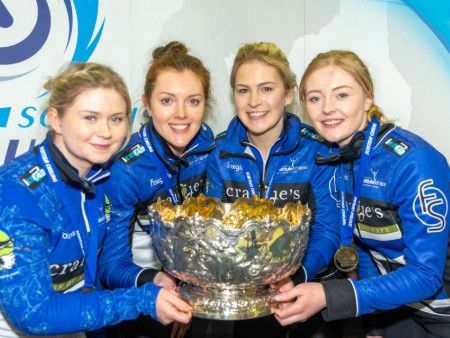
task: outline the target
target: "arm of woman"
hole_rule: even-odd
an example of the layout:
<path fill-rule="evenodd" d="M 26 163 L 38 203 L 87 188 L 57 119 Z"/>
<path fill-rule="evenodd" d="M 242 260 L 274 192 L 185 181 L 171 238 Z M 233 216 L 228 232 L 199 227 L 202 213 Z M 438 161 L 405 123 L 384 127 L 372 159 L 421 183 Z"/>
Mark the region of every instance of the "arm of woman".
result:
<path fill-rule="evenodd" d="M 213 151 L 208 155 L 207 174 L 206 195 L 209 197 L 216 197 L 222 199 L 223 182 L 222 179 L 220 166 L 224 164 L 220 162 L 222 162 L 219 158 L 219 150 L 217 146 L 214 151 Z"/>
<path fill-rule="evenodd" d="M 340 240 L 339 231 L 339 210 L 333 197 L 332 184 L 335 172 L 335 168 L 331 166 L 316 166 L 311 182 L 311 186 L 308 196 L 308 205 L 312 213 L 309 238 L 308 244 L 302 264 L 302 266 L 292 277 L 294 284 L 310 281 L 314 276 L 329 265 L 336 251 L 339 247 Z"/>
<path fill-rule="evenodd" d="M 144 269 L 134 263 L 132 253 L 130 240 L 134 229 L 130 223 L 135 211 L 135 207 L 140 201 L 139 181 L 131 170 L 127 170 L 129 167 L 119 162 L 111 166 L 109 179 L 104 184 L 105 193 L 110 204 L 109 222 L 99 258 L 99 275 L 103 283 L 111 289 L 134 286 L 143 284 L 138 282 L 138 278 L 151 282 L 157 272 L 153 269 Z"/>
<path fill-rule="evenodd" d="M 125 320 L 137 318 L 141 313 L 150 315 L 156 318 L 156 301 L 160 287 L 150 284 L 140 288 L 119 289 L 114 291 L 95 291 L 82 293 L 77 290 L 64 293 L 55 291 L 52 279 L 52 267 L 49 263 L 48 257 L 51 252 L 48 229 L 22 218 L 17 218 L 18 212 L 15 207 L 3 206 L 4 217 L 1 226 L 1 233 L 11 241 L 12 246 L 7 250 L 14 255 L 14 263 L 0 269 L 0 301 L 4 312 L 17 328 L 28 334 L 46 335 L 93 330 Z"/>

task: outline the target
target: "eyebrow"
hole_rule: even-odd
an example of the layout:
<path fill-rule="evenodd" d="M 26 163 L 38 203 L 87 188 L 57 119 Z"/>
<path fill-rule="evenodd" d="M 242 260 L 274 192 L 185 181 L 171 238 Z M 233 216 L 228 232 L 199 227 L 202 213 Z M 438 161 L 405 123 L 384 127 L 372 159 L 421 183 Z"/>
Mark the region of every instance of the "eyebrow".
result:
<path fill-rule="evenodd" d="M 341 85 L 343 86 L 339 86 L 332 89 L 332 91 L 340 90 L 341 89 L 346 88 L 353 89 L 353 87 L 349 85 Z"/>
<path fill-rule="evenodd" d="M 258 83 L 257 86 L 259 87 L 264 86 L 270 84 L 275 85 L 275 82 L 271 81 L 264 81 L 266 82 Z M 245 84 L 241 84 L 240 83 L 236 84 L 236 87 L 239 86 L 249 87 L 249 85 Z"/>
<path fill-rule="evenodd" d="M 161 92 L 156 95 L 161 95 L 176 96 L 176 94 L 168 92 Z M 192 97 L 199 96 L 204 97 L 203 93 L 198 93 L 194 94 L 188 95 L 188 97 Z"/>
<path fill-rule="evenodd" d="M 351 89 L 353 89 L 353 87 L 348 85 L 341 85 L 343 86 L 338 86 L 333 88 L 332 90 L 333 92 L 338 90 L 346 88 Z M 308 95 L 312 93 L 321 92 L 321 90 L 315 89 L 311 90 L 310 90 L 305 93 L 305 95 Z"/>

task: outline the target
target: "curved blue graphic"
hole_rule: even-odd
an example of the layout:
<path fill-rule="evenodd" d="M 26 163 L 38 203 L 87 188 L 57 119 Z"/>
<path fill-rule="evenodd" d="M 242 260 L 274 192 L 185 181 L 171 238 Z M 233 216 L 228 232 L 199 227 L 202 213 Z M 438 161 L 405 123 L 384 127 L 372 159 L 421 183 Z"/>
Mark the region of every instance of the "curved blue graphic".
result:
<path fill-rule="evenodd" d="M 75 48 L 71 61 L 84 62 L 89 59 L 97 46 L 103 31 L 105 20 L 104 18 L 96 35 L 95 30 L 98 14 L 98 0 L 94 1 L 76 0 L 63 0 L 67 14 L 69 26 L 67 40 L 65 48 L 67 49 L 73 36 L 77 37 Z M 32 57 L 43 48 L 50 33 L 51 23 L 51 18 L 48 0 L 36 0 L 37 8 L 37 16 L 36 23 L 31 33 L 23 40 L 13 45 L 0 47 L 0 65 L 11 65 L 20 63 Z M 8 28 L 13 25 L 14 19 L 3 2 L 4 1 L 0 0 L 0 28 Z M 6 77 L 0 76 L 0 81 L 13 79 L 27 74 L 34 70 L 28 70 L 22 73 Z M 74 14 L 78 23 L 78 34 L 74 34 Z"/>
<path fill-rule="evenodd" d="M 21 62 L 29 58 L 38 52 L 46 42 L 50 31 L 50 10 L 45 0 L 36 0 L 37 4 L 38 12 L 36 24 L 30 34 L 25 39 L 14 45 L 4 47 L 0 47 L 0 64 L 5 65 L 9 65 Z M 12 25 L 13 19 L 3 2 L 0 0 L 1 7 L 0 12 L 6 13 L 0 17 L 0 27 L 10 23 L 8 27 Z"/>
<path fill-rule="evenodd" d="M 7 28 L 11 26 L 13 22 L 13 19 L 11 15 L 1 0 L 0 2 L 0 27 L 3 28 Z"/>
<path fill-rule="evenodd" d="M 89 59 L 96 47 L 102 34 L 105 22 L 105 19 L 103 19 L 101 26 L 95 37 L 93 37 L 98 14 L 98 1 L 72 0 L 77 15 L 78 27 L 78 38 L 74 54 L 71 61 L 76 61 L 83 62 Z M 71 6 L 71 0 L 64 0 L 69 18 L 69 37 L 68 44 L 71 38 L 73 22 Z"/>
<path fill-rule="evenodd" d="M 450 1 L 434 0 L 403 0 L 405 4 L 411 8 L 427 25 L 433 32 L 441 42 L 448 52 L 450 52 L 450 21 L 449 17 L 450 9 Z"/>

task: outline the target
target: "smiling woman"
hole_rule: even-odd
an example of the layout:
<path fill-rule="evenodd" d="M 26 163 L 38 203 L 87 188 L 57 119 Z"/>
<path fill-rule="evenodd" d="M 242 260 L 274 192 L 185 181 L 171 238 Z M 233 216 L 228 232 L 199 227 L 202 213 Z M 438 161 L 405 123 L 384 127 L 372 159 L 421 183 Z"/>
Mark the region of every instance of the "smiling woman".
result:
<path fill-rule="evenodd" d="M 210 73 L 199 59 L 189 54 L 186 45 L 177 41 L 172 41 L 166 45 L 158 47 L 153 51 L 153 59 L 147 72 L 142 100 L 150 117 L 148 122 L 137 132 L 132 135 L 129 145 L 118 157 L 111 169 L 111 180 L 106 184 L 112 206 L 112 220 L 115 237 L 120 241 L 105 241 L 104 249 L 113 251 L 118 257 L 124 252 L 128 252 L 128 256 L 122 259 L 131 260 L 143 267 L 138 279 L 139 285 L 153 281 L 175 293 L 175 282 L 172 277 L 162 271 L 153 251 L 148 226 L 148 206 L 159 199 L 170 199 L 174 205 L 181 204 L 186 198 L 198 196 L 204 189 L 206 182 L 207 156 L 214 147 L 212 130 L 202 123 L 210 97 Z M 124 323 L 109 329 L 109 336 L 131 338 L 150 334 L 156 337 L 171 337 L 172 326 L 165 327 L 148 317 L 141 317 L 139 321 Z M 116 283 L 120 283 L 118 274 L 110 274 L 110 279 Z M 132 240 L 133 257 L 131 257 L 129 234 L 131 229 L 133 233 Z M 196 322 L 191 325 L 196 328 Z"/>
<path fill-rule="evenodd" d="M 131 105 L 127 88 L 122 78 L 110 68 L 96 63 L 79 63 L 70 66 L 45 84 L 45 88 L 50 91 L 48 114 L 50 128 L 45 141 L 29 152 L 9 162 L 0 168 L 0 207 L 2 214 L 0 225 L 0 237 L 4 247 L 0 252 L 0 300 L 2 307 L 0 318 L 1 334 L 10 337 L 23 337 L 27 334 L 42 335 L 64 334 L 60 337 L 84 337 L 84 331 L 92 331 L 126 320 L 135 319 L 139 314 L 150 315 L 166 323 L 176 318 L 181 322 L 189 322 L 191 307 L 175 296 L 153 284 L 149 284 L 137 288 L 135 283 L 140 270 L 129 264 L 119 266 L 110 260 L 113 255 L 101 249 L 104 241 L 110 236 L 109 227 L 111 207 L 104 189 L 104 181 L 108 179 L 109 173 L 106 168 L 110 160 L 126 141 L 130 125 Z M 103 286 L 114 287 L 108 283 L 109 270 L 97 268 L 106 265 L 122 276 L 122 288 L 113 291 L 103 290 Z M 169 306 L 170 314 L 164 311 Z"/>
<path fill-rule="evenodd" d="M 299 86 L 300 99 L 315 128 L 330 143 L 316 159 L 321 165 L 335 168 L 337 173 L 335 185 L 339 191 L 339 207 L 341 211 L 341 247 L 336 257 L 354 246 L 353 253 L 359 256 L 358 279 L 353 278 L 298 285 L 293 290 L 284 290 L 276 299 L 285 303 L 285 307 L 275 310 L 275 315 L 283 326 L 307 319 L 311 314 L 321 311 L 325 319 L 331 321 L 378 312 L 381 318 L 376 334 L 386 338 L 403 337 L 450 337 L 450 288 L 449 221 L 448 202 L 450 198 L 449 187 L 449 167 L 446 158 L 422 138 L 389 122 L 379 107 L 374 104 L 375 98 L 372 78 L 366 65 L 355 52 L 344 50 L 331 50 L 318 54 L 308 65 Z"/>
<path fill-rule="evenodd" d="M 281 282 L 287 284 L 300 283 L 315 277 L 321 270 L 326 272 L 320 277 L 331 275 L 333 270 L 327 272 L 327 267 L 338 245 L 338 215 L 329 191 L 328 186 L 333 176 L 333 169 L 317 166 L 314 161 L 315 155 L 323 145 L 323 139 L 310 127 L 302 123 L 296 115 L 285 111 L 285 107 L 292 103 L 296 80 L 286 56 L 275 44 L 268 42 L 244 44 L 237 52 L 231 73 L 230 82 L 233 92 L 237 116 L 229 124 L 227 131 L 216 137 L 216 148 L 209 157 L 207 195 L 219 198 L 224 202 L 231 203 L 240 197 L 257 197 L 269 199 L 278 207 L 282 207 L 289 202 L 300 202 L 309 206 L 313 212 L 309 244 L 302 266 L 296 273 Z M 261 318 L 233 322 L 232 334 L 220 337 L 286 337 L 287 329 L 278 324 L 273 315 Z M 299 327 L 303 338 L 323 331 L 325 325 L 319 316 Z M 328 337 L 339 336 L 339 321 L 328 328 L 333 334 Z M 296 332 L 290 331 L 289 336 L 295 336 Z M 219 327 L 216 333 L 221 334 Z"/>

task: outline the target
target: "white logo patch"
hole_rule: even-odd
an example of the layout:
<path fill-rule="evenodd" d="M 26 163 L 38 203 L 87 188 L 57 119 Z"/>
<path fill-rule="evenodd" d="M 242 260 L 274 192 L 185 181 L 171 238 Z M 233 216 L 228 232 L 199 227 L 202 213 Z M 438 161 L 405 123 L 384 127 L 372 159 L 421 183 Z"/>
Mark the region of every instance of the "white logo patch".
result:
<path fill-rule="evenodd" d="M 446 225 L 446 218 L 448 211 L 448 203 L 444 193 L 439 189 L 433 185 L 434 181 L 432 179 L 428 179 L 421 182 L 418 187 L 417 195 L 414 200 L 413 205 L 413 209 L 416 216 L 421 222 L 428 227 L 427 232 L 438 232 L 443 231 Z"/>

